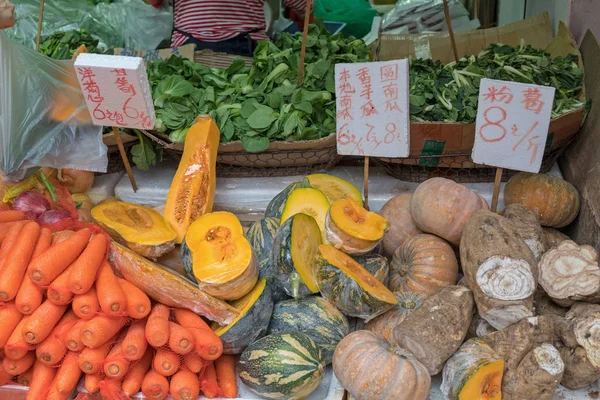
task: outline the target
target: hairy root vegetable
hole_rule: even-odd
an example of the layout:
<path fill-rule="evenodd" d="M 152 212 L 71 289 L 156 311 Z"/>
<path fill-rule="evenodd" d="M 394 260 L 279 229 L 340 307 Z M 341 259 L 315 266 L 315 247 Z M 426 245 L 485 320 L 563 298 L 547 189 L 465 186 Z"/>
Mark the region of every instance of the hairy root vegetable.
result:
<path fill-rule="evenodd" d="M 540 224 L 538 216 L 533 212 L 519 204 L 511 204 L 506 207 L 503 216 L 512 222 L 518 231 L 519 235 L 530 249 L 534 255 L 538 262 L 542 256 L 546 251 L 546 241 L 543 229 Z"/>
<path fill-rule="evenodd" d="M 516 372 L 518 378 L 516 386 L 514 390 L 515 398 L 543 400 L 552 400 L 556 389 L 562 379 L 564 371 L 565 365 L 558 350 L 551 343 L 543 343 L 532 350 L 525 356 L 519 365 Z"/>

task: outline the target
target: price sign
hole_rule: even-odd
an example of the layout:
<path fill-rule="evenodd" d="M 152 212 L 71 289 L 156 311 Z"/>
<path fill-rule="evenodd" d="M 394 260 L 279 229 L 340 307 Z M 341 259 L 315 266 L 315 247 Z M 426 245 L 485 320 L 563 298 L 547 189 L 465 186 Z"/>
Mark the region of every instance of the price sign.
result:
<path fill-rule="evenodd" d="M 409 105 L 408 82 L 408 60 L 394 60 L 392 61 L 349 64 L 336 64 L 335 68 L 337 119 L 337 150 L 339 154 L 346 155 L 390 157 L 407 157 L 409 153 Z"/>
<path fill-rule="evenodd" d="M 487 79 L 482 79 L 480 86 L 476 127 L 475 141 L 471 158 L 477 163 L 504 168 L 537 173 L 540 169 L 547 137 L 553 103 L 555 88 L 535 85 Z"/>
<path fill-rule="evenodd" d="M 75 63 L 75 71 L 93 121 L 95 125 L 144 129 L 153 129 L 155 121 L 155 114 L 146 71 L 143 59 L 138 57 L 113 56 L 83 53 L 79 55 Z"/>

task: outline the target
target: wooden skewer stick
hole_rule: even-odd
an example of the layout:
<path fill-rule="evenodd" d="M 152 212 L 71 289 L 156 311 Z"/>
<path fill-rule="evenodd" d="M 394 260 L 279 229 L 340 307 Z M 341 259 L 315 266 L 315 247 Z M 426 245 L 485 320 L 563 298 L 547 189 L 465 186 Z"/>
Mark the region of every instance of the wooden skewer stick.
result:
<path fill-rule="evenodd" d="M 137 192 L 138 188 L 137 184 L 134 177 L 125 149 L 121 138 L 119 129 L 113 126 L 112 128 L 120 153 L 122 159 L 131 184 L 135 192 Z"/>
<path fill-rule="evenodd" d="M 445 17 L 448 28 L 450 38 L 454 55 L 455 61 L 458 61 L 459 59 L 457 47 L 454 35 L 451 19 L 450 12 L 448 4 L 448 0 L 443 0 Z"/>
<path fill-rule="evenodd" d="M 299 64 L 298 87 L 302 84 L 303 80 L 304 67 L 307 41 L 308 31 L 310 20 L 312 8 L 312 0 L 306 0 L 306 7 L 304 20 L 303 33 L 302 43 Z"/>
<path fill-rule="evenodd" d="M 41 37 L 43 21 L 44 6 L 45 2 L 46 1 L 42 0 L 40 2 L 40 6 L 38 22 L 37 34 L 36 43 L 36 51 L 38 51 L 39 53 L 41 41 Z"/>
<path fill-rule="evenodd" d="M 493 194 L 492 201 L 491 209 L 492 213 L 497 211 L 498 200 L 502 178 L 503 172 L 503 168 L 497 168 L 495 177 Z"/>
<path fill-rule="evenodd" d="M 368 210 L 369 210 L 368 200 L 369 198 L 369 171 L 370 157 L 365 155 L 364 160 L 364 174 L 363 178 L 364 198 L 364 208 Z"/>

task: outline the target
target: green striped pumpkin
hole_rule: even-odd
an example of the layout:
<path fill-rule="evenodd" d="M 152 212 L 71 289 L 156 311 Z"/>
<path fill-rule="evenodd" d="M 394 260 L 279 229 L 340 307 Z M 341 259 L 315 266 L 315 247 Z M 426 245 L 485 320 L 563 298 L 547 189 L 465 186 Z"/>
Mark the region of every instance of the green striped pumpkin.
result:
<path fill-rule="evenodd" d="M 299 331 L 308 335 L 321 348 L 326 364 L 330 364 L 332 360 L 335 349 L 340 340 L 344 338 L 349 332 L 349 324 L 347 318 L 334 306 L 328 301 L 318 296 L 305 297 L 305 298 L 282 301 L 276 304 L 274 309 L 268 329 L 267 334 Z"/>
<path fill-rule="evenodd" d="M 376 254 L 370 254 L 363 255 L 351 257 L 355 260 L 377 279 L 387 287 L 389 280 L 389 263 L 386 257 Z"/>
<path fill-rule="evenodd" d="M 299 182 L 294 182 L 289 185 L 282 191 L 273 198 L 269 203 L 266 209 L 265 214 L 265 218 L 272 218 L 281 219 L 286 202 L 288 197 L 293 190 L 300 188 L 310 188 L 310 182 L 306 178 Z"/>
<path fill-rule="evenodd" d="M 265 278 L 274 277 L 274 272 L 271 252 L 275 235 L 280 225 L 280 219 L 268 217 L 252 223 L 246 234 L 247 239 L 255 251 L 259 265 L 259 279 Z M 268 284 L 271 288 L 273 299 L 276 302 L 290 298 L 279 284 L 276 279 L 268 279 Z"/>
<path fill-rule="evenodd" d="M 302 399 L 310 395 L 319 385 L 324 375 L 325 365 L 320 349 L 308 335 L 297 332 L 279 333 L 264 337 L 248 346 L 239 358 L 237 370 L 241 380 L 248 389 L 261 396 L 272 399 L 291 400 Z"/>

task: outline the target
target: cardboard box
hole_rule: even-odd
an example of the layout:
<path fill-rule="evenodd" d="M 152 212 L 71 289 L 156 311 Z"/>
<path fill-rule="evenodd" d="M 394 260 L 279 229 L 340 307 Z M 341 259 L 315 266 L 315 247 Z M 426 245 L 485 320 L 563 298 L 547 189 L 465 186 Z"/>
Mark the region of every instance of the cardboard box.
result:
<path fill-rule="evenodd" d="M 501 43 L 515 46 L 520 44 L 521 39 L 534 47 L 545 49 L 554 57 L 569 54 L 580 54 L 567 27 L 561 23 L 557 36 L 553 38 L 552 27 L 547 13 L 541 15 L 501 27 L 456 33 L 455 36 L 459 55 L 476 54 L 492 43 Z M 475 124 L 434 122 L 418 123 L 411 123 L 410 156 L 417 157 L 423 155 L 459 155 L 470 156 L 475 136 Z M 379 47 L 379 57 L 381 61 L 408 57 L 410 55 L 422 58 L 431 58 L 445 63 L 455 61 L 448 33 L 435 33 L 433 34 L 411 35 L 407 34 L 393 35 L 382 35 Z M 546 149 L 554 149 L 566 146 L 578 132 L 584 116 L 584 106 L 551 121 Z M 417 164 L 419 159 L 382 159 L 386 162 L 405 164 Z M 470 166 L 463 163 L 461 167 L 477 167 L 471 161 Z"/>

